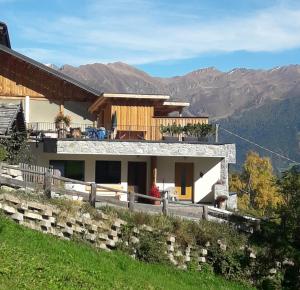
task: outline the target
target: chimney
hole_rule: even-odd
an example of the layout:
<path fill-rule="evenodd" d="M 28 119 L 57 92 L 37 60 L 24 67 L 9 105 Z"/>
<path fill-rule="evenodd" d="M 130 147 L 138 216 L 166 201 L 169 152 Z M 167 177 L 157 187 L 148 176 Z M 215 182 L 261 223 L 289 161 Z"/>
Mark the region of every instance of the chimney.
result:
<path fill-rule="evenodd" d="M 6 24 L 2 22 L 0 22 L 0 45 L 3 45 L 9 48 L 11 48 L 11 46 L 9 36 L 8 29 Z"/>

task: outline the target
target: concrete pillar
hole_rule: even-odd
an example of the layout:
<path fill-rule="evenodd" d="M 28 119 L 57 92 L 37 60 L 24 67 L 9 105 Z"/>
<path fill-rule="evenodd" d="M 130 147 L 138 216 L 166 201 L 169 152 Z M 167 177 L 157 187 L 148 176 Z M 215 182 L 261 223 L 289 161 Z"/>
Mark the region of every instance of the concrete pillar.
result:
<path fill-rule="evenodd" d="M 156 185 L 157 181 L 157 156 L 151 156 L 151 161 L 150 159 L 151 165 L 151 186 L 154 185 Z"/>
<path fill-rule="evenodd" d="M 228 178 L 229 177 L 228 174 L 228 162 L 227 158 L 223 158 L 221 162 L 221 180 L 225 186 L 228 193 L 229 189 Z"/>
<path fill-rule="evenodd" d="M 25 122 L 28 123 L 30 122 L 30 98 L 31 97 L 27 96 L 25 98 Z"/>

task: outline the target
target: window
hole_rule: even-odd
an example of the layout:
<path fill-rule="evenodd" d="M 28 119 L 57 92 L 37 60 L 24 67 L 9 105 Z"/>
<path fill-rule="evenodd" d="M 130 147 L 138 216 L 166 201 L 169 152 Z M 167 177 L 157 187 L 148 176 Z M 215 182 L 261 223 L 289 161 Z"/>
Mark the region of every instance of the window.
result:
<path fill-rule="evenodd" d="M 96 165 L 95 180 L 96 183 L 109 184 L 120 184 L 121 182 L 121 161 L 96 161 Z"/>
<path fill-rule="evenodd" d="M 56 169 L 60 170 L 62 176 L 64 177 L 82 181 L 84 181 L 84 161 L 66 160 L 50 160 L 50 166 L 53 166 L 54 169 Z"/>

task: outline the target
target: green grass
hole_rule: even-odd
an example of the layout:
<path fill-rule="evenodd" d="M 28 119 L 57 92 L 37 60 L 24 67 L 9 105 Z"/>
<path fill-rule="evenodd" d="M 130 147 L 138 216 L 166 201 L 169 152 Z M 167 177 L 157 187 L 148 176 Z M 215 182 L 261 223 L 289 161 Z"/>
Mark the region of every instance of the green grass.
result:
<path fill-rule="evenodd" d="M 188 272 L 177 270 L 170 266 L 147 264 L 136 261 L 119 252 L 108 253 L 103 251 L 97 251 L 87 245 L 73 241 L 64 241 L 20 226 L 0 215 L 0 289 L 181 289 L 252 289 L 248 287 L 234 282 L 227 281 L 210 273 Z"/>

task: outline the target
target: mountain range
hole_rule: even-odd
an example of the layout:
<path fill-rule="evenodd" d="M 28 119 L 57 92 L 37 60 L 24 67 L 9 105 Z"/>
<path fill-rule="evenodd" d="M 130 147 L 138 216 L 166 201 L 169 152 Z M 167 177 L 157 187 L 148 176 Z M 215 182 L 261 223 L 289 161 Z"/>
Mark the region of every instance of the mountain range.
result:
<path fill-rule="evenodd" d="M 239 68 L 234 69 L 229 72 L 222 72 L 212 67 L 197 70 L 182 76 L 167 78 L 153 77 L 144 72 L 124 63 L 119 62 L 107 64 L 90 64 L 77 67 L 66 65 L 58 69 L 62 72 L 101 91 L 115 93 L 151 93 L 168 94 L 175 100 L 189 101 L 191 105 L 183 114 L 193 116 L 209 115 L 212 121 L 220 123 L 222 127 L 250 140 L 292 159 L 300 162 L 300 65 L 293 65 L 278 67 L 268 70 L 258 70 Z M 237 146 L 238 169 L 242 163 L 248 150 L 258 151 L 263 155 L 270 156 L 277 171 L 285 168 L 290 162 L 243 140 L 220 130 L 221 142 L 235 142 Z"/>

